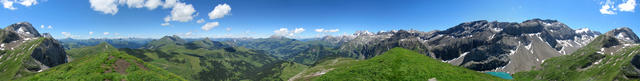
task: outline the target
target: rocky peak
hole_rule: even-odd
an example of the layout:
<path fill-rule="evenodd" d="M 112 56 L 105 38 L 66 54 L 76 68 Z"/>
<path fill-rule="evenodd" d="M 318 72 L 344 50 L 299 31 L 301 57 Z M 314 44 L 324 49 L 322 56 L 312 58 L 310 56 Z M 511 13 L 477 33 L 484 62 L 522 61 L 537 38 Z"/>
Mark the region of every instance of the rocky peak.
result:
<path fill-rule="evenodd" d="M 18 22 L 20 23 L 13 24 L 9 26 L 4 29 L 6 31 L 10 31 L 18 33 L 22 38 L 33 37 L 41 37 L 40 33 L 28 22 Z"/>
<path fill-rule="evenodd" d="M 373 33 L 365 30 L 366 31 L 356 31 L 353 35 L 357 36 L 366 35 L 375 35 Z"/>
<path fill-rule="evenodd" d="M 43 32 L 42 37 L 49 38 L 54 38 L 48 33 L 44 33 Z M 68 38 L 69 39 L 73 40 L 74 39 Z"/>
<path fill-rule="evenodd" d="M 640 39 L 638 37 L 630 28 L 626 27 L 621 27 L 623 28 L 617 28 L 613 30 L 606 33 L 604 34 L 607 36 L 611 36 L 616 38 L 622 41 L 628 42 L 631 43 L 640 43 Z"/>

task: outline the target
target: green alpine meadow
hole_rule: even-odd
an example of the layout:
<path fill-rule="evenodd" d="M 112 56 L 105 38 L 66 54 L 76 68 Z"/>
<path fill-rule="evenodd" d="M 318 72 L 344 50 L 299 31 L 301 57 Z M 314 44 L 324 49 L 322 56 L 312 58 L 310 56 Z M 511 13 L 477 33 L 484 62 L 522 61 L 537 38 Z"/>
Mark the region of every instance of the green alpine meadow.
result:
<path fill-rule="evenodd" d="M 0 81 L 640 81 L 640 39 L 637 35 L 640 29 L 637 0 L 0 0 Z"/>

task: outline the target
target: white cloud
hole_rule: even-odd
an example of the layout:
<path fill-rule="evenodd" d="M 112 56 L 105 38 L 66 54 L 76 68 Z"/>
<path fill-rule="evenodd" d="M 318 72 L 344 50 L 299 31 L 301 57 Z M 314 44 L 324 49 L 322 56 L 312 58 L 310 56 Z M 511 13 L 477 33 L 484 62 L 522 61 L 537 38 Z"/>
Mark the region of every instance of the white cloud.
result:
<path fill-rule="evenodd" d="M 109 35 L 111 33 L 107 32 L 103 32 L 103 35 Z"/>
<path fill-rule="evenodd" d="M 315 32 L 323 33 L 332 32 L 330 33 L 334 32 L 338 32 L 340 30 L 338 29 L 326 30 L 322 28 L 318 29 L 315 29 Z"/>
<path fill-rule="evenodd" d="M 636 6 L 636 1 L 634 0 L 627 0 L 626 2 L 619 5 L 618 6 L 619 10 L 623 12 L 634 12 L 634 10 Z"/>
<path fill-rule="evenodd" d="M 19 3 L 22 4 L 24 6 L 28 7 L 34 5 L 36 5 L 38 2 L 35 0 L 24 0 L 21 2 Z"/>
<path fill-rule="evenodd" d="M 122 4 L 126 4 L 129 8 L 140 8 L 144 7 L 145 0 L 119 0 L 118 3 Z"/>
<path fill-rule="evenodd" d="M 47 28 L 49 29 L 52 29 L 52 26 L 50 25 L 49 24 Z"/>
<path fill-rule="evenodd" d="M 89 32 L 89 35 L 93 35 L 94 32 Z"/>
<path fill-rule="evenodd" d="M 226 31 L 231 31 L 232 28 L 228 27 L 227 26 Z"/>
<path fill-rule="evenodd" d="M 150 10 L 152 10 L 163 4 L 161 1 L 162 0 L 147 0 L 146 4 L 145 2 L 144 5 L 144 6 L 148 8 Z"/>
<path fill-rule="evenodd" d="M 67 32 L 61 32 L 62 35 L 66 38 L 71 38 L 72 37 L 71 33 Z"/>
<path fill-rule="evenodd" d="M 120 35 L 120 33 L 114 33 L 114 35 Z"/>
<path fill-rule="evenodd" d="M 203 30 L 208 31 L 213 28 L 219 26 L 219 22 L 209 22 L 207 23 L 200 28 Z"/>
<path fill-rule="evenodd" d="M 165 17 L 165 21 L 167 21 L 166 17 L 167 18 L 169 18 L 171 22 L 172 21 L 186 22 L 192 20 L 194 15 L 192 15 L 196 12 L 194 8 L 191 4 L 180 3 L 176 3 L 176 4 L 171 11 L 171 14 L 169 16 Z"/>
<path fill-rule="evenodd" d="M 614 6 L 613 2 L 612 2 L 609 0 L 607 0 L 603 5 L 600 10 L 599 10 L 601 14 L 606 14 L 611 15 L 616 13 L 614 12 L 610 9 L 614 9 L 613 4 Z"/>
<path fill-rule="evenodd" d="M 178 0 L 165 0 L 165 3 L 163 4 L 163 8 L 170 8 L 174 6 L 175 6 L 176 3 L 179 3 Z"/>
<path fill-rule="evenodd" d="M 305 31 L 304 28 L 297 28 L 292 32 L 296 34 L 301 33 Z"/>
<path fill-rule="evenodd" d="M 289 34 L 290 33 L 289 32 L 287 28 L 279 28 L 281 29 L 277 30 L 274 31 L 275 35 L 286 36 L 290 35 Z M 292 35 L 294 34 L 290 34 L 291 35 Z"/>
<path fill-rule="evenodd" d="M 116 0 L 89 0 L 91 7 L 92 8 L 94 9 L 92 10 L 103 12 L 105 14 L 109 14 L 114 15 L 118 12 L 117 3 L 116 5 Z"/>
<path fill-rule="evenodd" d="M 164 23 L 162 23 L 161 26 L 169 26 L 171 24 L 167 22 Z"/>
<path fill-rule="evenodd" d="M 222 18 L 230 13 L 231 7 L 225 3 L 226 4 L 220 4 L 215 7 L 213 11 L 212 11 L 208 14 L 209 18 L 209 19 L 213 19 Z"/>
<path fill-rule="evenodd" d="M 12 5 L 15 3 L 22 5 L 26 7 L 28 7 L 38 4 L 38 1 L 36 0 L 0 0 L 0 3 L 2 3 L 3 7 L 10 10 L 16 10 L 17 8 Z"/>
<path fill-rule="evenodd" d="M 287 36 L 292 37 L 290 36 L 295 36 L 295 34 L 299 34 L 305 31 L 305 29 L 303 28 L 295 28 L 295 29 L 290 31 L 286 28 L 281 28 L 277 30 L 274 30 L 274 35 L 281 36 Z"/>
<path fill-rule="evenodd" d="M 15 10 L 18 9 L 14 7 L 13 4 L 15 2 L 6 0 L 1 0 L 0 2 L 2 2 L 4 8 L 6 8 L 10 10 Z"/>
<path fill-rule="evenodd" d="M 206 21 L 204 19 L 200 19 L 195 22 L 199 23 L 204 23 Z"/>
<path fill-rule="evenodd" d="M 189 32 L 185 33 L 185 36 L 189 36 L 192 35 L 192 32 Z"/>
<path fill-rule="evenodd" d="M 40 28 L 44 28 L 44 25 L 41 25 Z"/>
<path fill-rule="evenodd" d="M 323 32 L 325 30 L 322 28 L 318 29 L 315 29 L 316 32 Z"/>
<path fill-rule="evenodd" d="M 340 30 L 338 29 L 335 29 L 331 30 L 326 31 L 328 32 L 338 32 Z"/>

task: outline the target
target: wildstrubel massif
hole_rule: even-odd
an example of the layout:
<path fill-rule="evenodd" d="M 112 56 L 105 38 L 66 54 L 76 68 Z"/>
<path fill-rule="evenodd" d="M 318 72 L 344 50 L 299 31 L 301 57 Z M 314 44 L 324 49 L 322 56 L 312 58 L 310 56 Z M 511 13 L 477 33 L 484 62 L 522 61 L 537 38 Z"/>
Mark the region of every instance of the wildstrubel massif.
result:
<path fill-rule="evenodd" d="M 375 34 L 368 32 L 358 33 L 356 38 L 342 45 L 339 49 L 350 57 L 365 59 L 374 57 L 394 47 L 400 47 L 410 49 L 454 65 L 460 66 L 479 71 L 496 71 L 512 73 L 522 71 L 531 70 L 533 66 L 538 66 L 547 59 L 552 57 L 570 54 L 587 44 L 601 33 L 585 29 L 573 30 L 566 25 L 555 20 L 550 20 L 532 19 L 520 23 L 508 22 L 490 22 L 483 20 L 463 23 L 443 31 L 437 31 L 424 32 L 413 30 L 405 30 L 382 32 Z"/>
<path fill-rule="evenodd" d="M 56 40 L 52 38 L 48 33 L 40 34 L 30 23 L 26 22 L 21 22 L 19 23 L 13 24 L 6 27 L 2 30 L 0 30 L 0 37 L 1 41 L 0 48 L 0 80 L 10 80 L 34 74 L 55 66 L 65 63 L 67 63 L 67 56 L 65 51 L 61 44 Z"/>

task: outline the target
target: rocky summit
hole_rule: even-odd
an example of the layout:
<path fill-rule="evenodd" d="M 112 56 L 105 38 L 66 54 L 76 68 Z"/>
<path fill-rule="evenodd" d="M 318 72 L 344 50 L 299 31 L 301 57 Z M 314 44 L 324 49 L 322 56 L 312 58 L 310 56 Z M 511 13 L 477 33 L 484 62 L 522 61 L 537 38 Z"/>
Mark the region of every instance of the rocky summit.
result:
<path fill-rule="evenodd" d="M 413 30 L 403 30 L 384 32 L 380 32 L 376 34 L 361 34 L 349 42 L 340 47 L 340 50 L 347 52 L 348 56 L 364 59 L 376 56 L 394 47 L 401 47 L 417 51 L 431 57 L 436 58 L 448 63 L 479 71 L 499 71 L 512 73 L 534 69 L 530 67 L 537 66 L 545 61 L 543 60 L 553 57 L 568 54 L 587 44 L 601 33 L 587 29 L 575 30 L 560 22 L 553 20 L 531 19 L 520 23 L 510 22 L 499 22 L 495 21 L 491 22 L 485 20 L 466 22 L 442 31 L 435 31 L 425 32 Z"/>
<path fill-rule="evenodd" d="M 35 73 L 40 72 L 54 66 L 60 65 L 68 62 L 67 57 L 68 57 L 62 45 L 56 40 L 47 34 L 42 35 L 36 30 L 33 27 L 30 23 L 26 22 L 21 22 L 7 26 L 4 30 L 0 30 L 0 37 L 1 41 L 0 48 L 0 64 L 2 71 L 0 71 L 0 76 L 6 76 L 4 77 L 0 77 L 0 80 L 5 80 L 17 78 Z"/>

